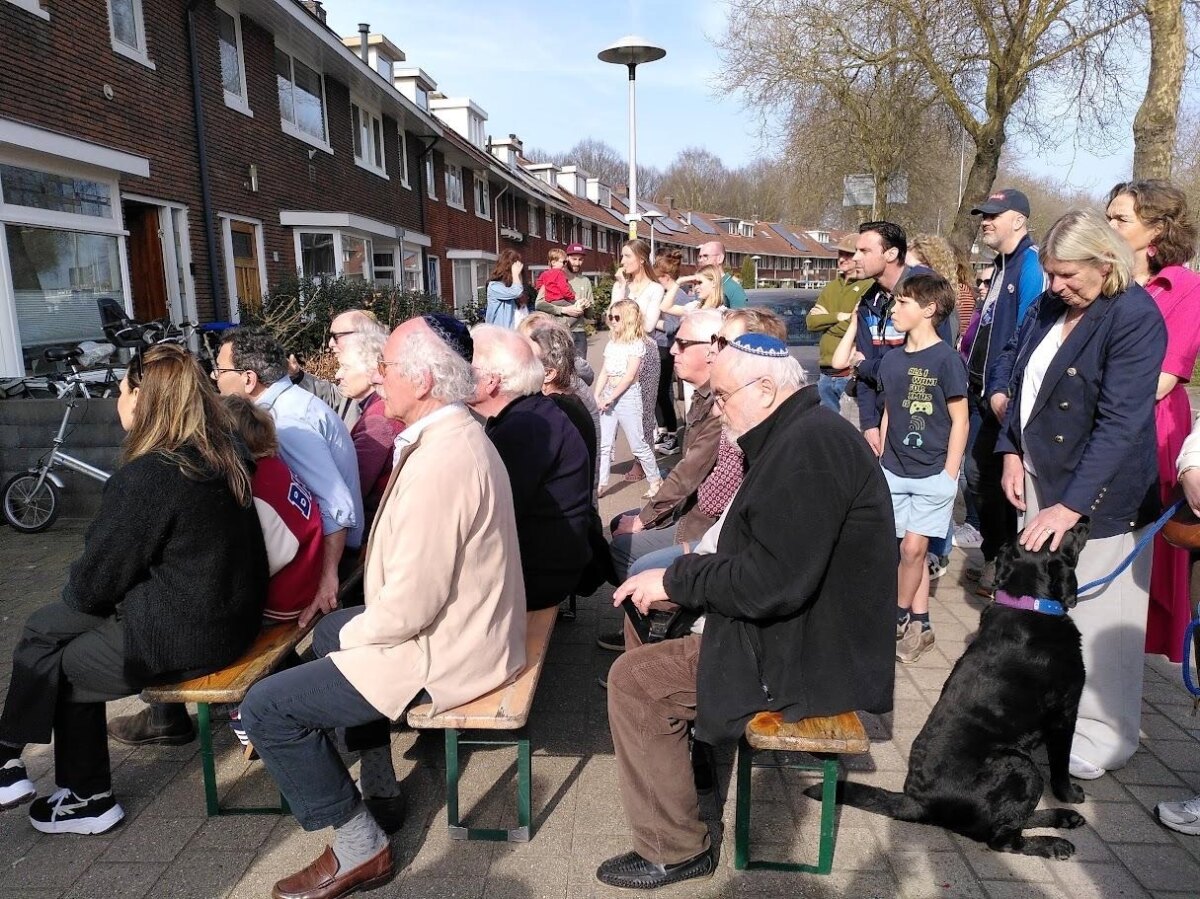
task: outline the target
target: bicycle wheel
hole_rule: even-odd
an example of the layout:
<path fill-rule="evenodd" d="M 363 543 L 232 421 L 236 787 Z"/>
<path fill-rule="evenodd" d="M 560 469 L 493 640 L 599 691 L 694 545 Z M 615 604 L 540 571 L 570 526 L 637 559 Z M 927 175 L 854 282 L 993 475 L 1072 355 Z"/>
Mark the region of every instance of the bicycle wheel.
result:
<path fill-rule="evenodd" d="M 6 483 L 3 493 L 3 515 L 8 524 L 14 529 L 23 533 L 36 533 L 47 529 L 55 520 L 59 511 L 57 491 L 52 482 L 46 478 L 38 488 L 38 476 L 30 473 L 15 475 Z"/>

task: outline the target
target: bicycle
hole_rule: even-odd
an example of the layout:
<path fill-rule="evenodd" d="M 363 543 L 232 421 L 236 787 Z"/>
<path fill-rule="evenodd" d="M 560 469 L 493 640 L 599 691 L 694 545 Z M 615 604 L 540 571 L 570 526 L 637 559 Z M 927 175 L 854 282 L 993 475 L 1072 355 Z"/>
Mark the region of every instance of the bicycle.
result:
<path fill-rule="evenodd" d="M 71 368 L 71 374 L 50 379 L 62 386 L 60 397 L 66 402 L 63 416 L 49 452 L 32 468 L 9 479 L 3 488 L 2 507 L 4 519 L 15 531 L 32 534 L 43 531 L 53 524 L 59 512 L 59 492 L 65 489 L 64 481 L 53 470 L 60 466 L 77 472 L 102 483 L 109 479 L 110 473 L 62 451 L 62 447 L 69 434 L 68 429 L 73 411 L 82 399 L 85 403 L 91 398 L 86 377 L 75 365 L 83 351 L 78 347 L 70 349 L 48 348 L 43 355 L 48 362 L 66 362 Z"/>

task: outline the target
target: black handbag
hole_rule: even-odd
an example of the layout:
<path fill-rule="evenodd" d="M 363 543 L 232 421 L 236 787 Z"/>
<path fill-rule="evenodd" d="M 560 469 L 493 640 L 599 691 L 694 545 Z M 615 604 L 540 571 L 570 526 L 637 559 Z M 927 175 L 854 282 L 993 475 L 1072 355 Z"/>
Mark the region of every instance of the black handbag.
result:
<path fill-rule="evenodd" d="M 656 642 L 683 637 L 690 633 L 693 625 L 702 613 L 675 605 L 670 609 L 659 609 L 651 608 L 645 616 L 641 613 L 631 599 L 627 598 L 622 603 L 622 607 L 629 618 L 634 629 L 643 644 Z"/>

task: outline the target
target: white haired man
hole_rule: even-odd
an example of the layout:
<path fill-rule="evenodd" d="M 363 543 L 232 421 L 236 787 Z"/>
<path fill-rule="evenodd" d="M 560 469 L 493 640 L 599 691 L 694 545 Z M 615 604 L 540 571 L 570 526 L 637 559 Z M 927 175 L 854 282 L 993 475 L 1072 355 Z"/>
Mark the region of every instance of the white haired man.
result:
<path fill-rule="evenodd" d="M 643 571 L 617 588 L 614 603 L 630 599 L 643 614 L 654 601 L 668 600 L 707 615 L 703 633 L 627 649 L 608 672 L 608 704 L 622 803 L 633 834 L 634 850 L 601 863 L 596 878 L 613 887 L 650 889 L 709 874 L 714 862 L 688 759 L 687 726 L 694 719 L 696 739 L 712 744 L 737 741 L 753 713 L 765 710 L 780 712 L 787 721 L 854 710 L 887 711 L 892 707 L 894 637 L 889 616 L 897 585 L 890 569 L 897 559 L 889 492 L 875 457 L 850 424 L 822 404 L 782 340 L 763 334 L 746 334 L 731 341 L 714 362 L 710 383 L 724 427 L 743 449 L 748 469 L 737 495 L 694 552 L 678 557 L 669 568 Z"/>
<path fill-rule="evenodd" d="M 464 325 L 447 315 L 428 315 L 405 322 L 389 337 L 376 379 L 384 395 L 388 416 L 409 423 L 398 439 L 398 457 L 368 544 L 364 578 L 365 606 L 332 612 L 315 629 L 313 647 L 318 659 L 268 677 L 251 689 L 240 709 L 246 732 L 304 830 L 335 827 L 333 843 L 308 867 L 274 884 L 275 899 L 333 898 L 386 883 L 395 871 L 387 835 L 403 823 L 404 800 L 392 768 L 389 721 L 401 718 L 408 706 L 427 693 L 436 713 L 474 699 L 508 680 L 525 665 L 524 591 L 508 475 L 492 444 L 462 403 L 472 395 L 471 339 Z M 328 731 L 345 727 L 346 746 L 360 755 L 361 797 Z"/>
<path fill-rule="evenodd" d="M 546 374 L 530 340 L 512 330 L 493 325 L 478 325 L 473 329 L 476 393 L 469 403 L 477 414 L 487 417 L 485 429 L 509 472 L 529 611 L 551 607 L 571 596 L 593 554 L 587 537 L 592 514 L 592 463 L 585 442 L 565 412 L 541 390 Z"/>

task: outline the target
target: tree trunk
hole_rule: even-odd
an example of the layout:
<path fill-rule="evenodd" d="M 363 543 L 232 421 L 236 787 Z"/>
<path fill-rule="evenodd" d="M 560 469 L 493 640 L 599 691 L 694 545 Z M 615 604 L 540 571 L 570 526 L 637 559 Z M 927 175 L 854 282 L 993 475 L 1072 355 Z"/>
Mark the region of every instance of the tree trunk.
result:
<path fill-rule="evenodd" d="M 970 214 L 970 210 L 981 203 L 991 191 L 997 174 L 1002 149 L 1006 137 L 1002 122 L 995 118 L 984 127 L 967 175 L 962 197 L 949 238 L 951 244 L 965 259 L 970 260 L 970 253 L 978 228 L 978 219 Z"/>
<path fill-rule="evenodd" d="M 1181 0 L 1145 0 L 1151 51 L 1147 90 L 1133 123 L 1134 145 L 1133 175 L 1134 179 L 1170 178 L 1175 146 L 1178 116 L 1186 59 L 1186 30 Z"/>

